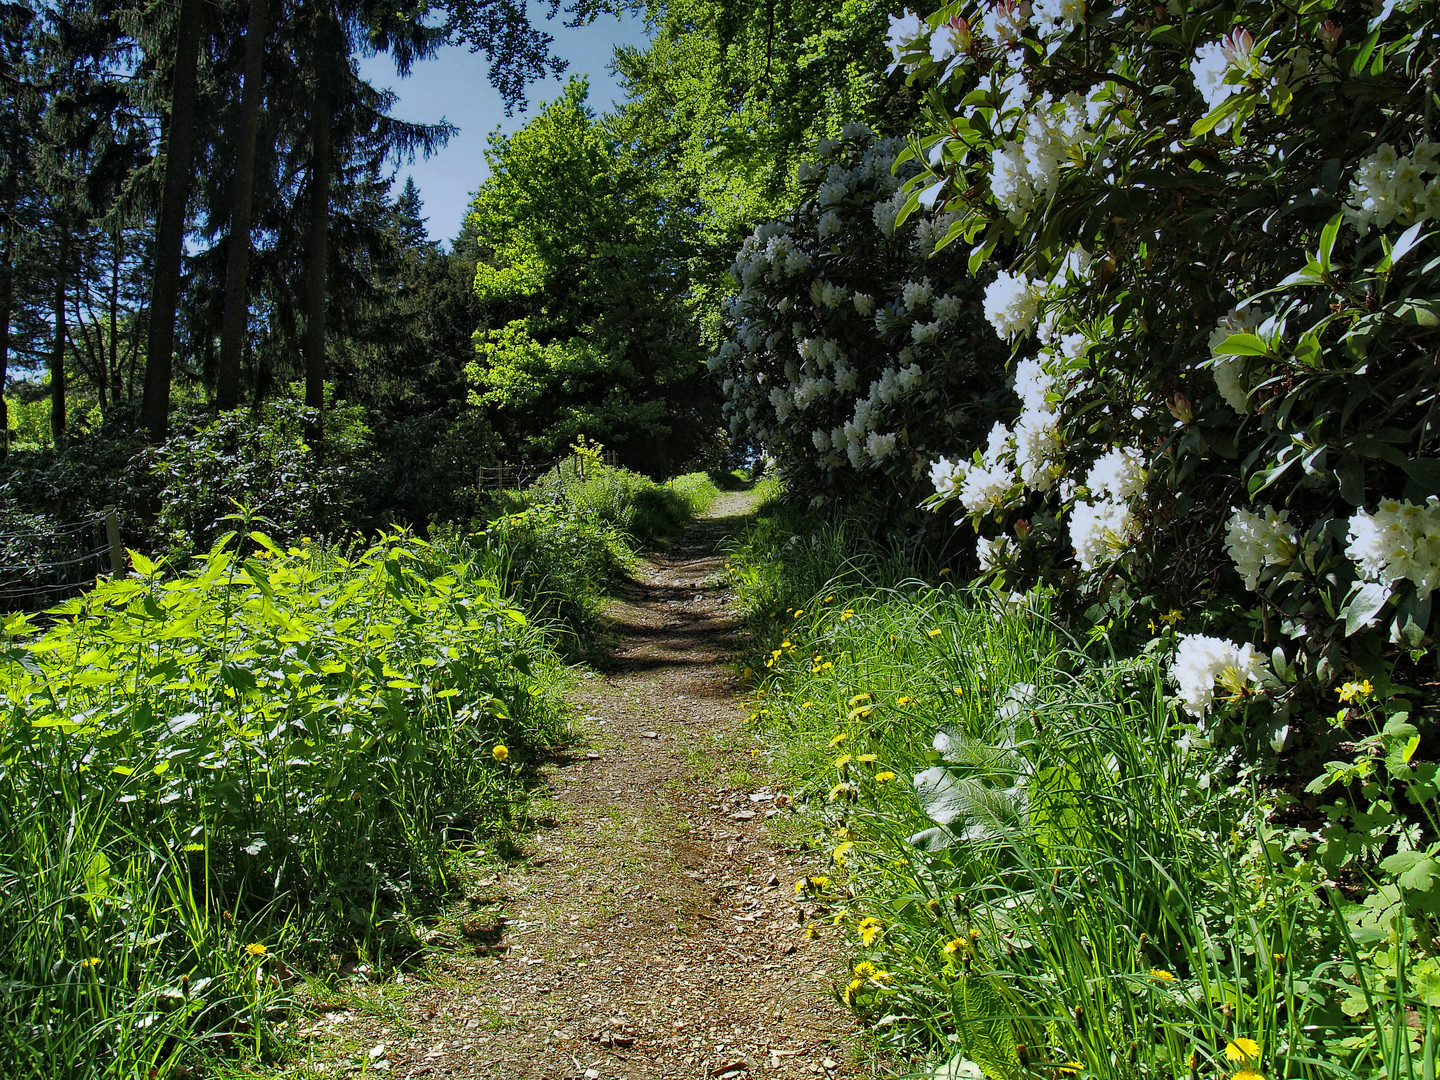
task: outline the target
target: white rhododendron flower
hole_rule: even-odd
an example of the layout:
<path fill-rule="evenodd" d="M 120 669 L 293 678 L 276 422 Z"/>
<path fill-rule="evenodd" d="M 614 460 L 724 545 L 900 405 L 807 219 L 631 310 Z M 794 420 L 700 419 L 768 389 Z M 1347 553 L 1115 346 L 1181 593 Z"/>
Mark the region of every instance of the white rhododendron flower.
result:
<path fill-rule="evenodd" d="M 1243 305 L 1232 310 L 1220 319 L 1208 342 L 1211 355 L 1210 363 L 1217 387 L 1223 399 L 1236 413 L 1243 414 L 1249 410 L 1248 392 L 1244 384 L 1245 359 L 1239 356 L 1218 355 L 1216 351 L 1226 339 L 1235 334 L 1246 333 L 1257 334 L 1260 330 L 1262 321 L 1258 313 Z"/>
<path fill-rule="evenodd" d="M 1260 686 L 1264 665 L 1260 656 L 1249 642 L 1240 646 L 1227 640 L 1204 635 L 1182 635 L 1170 671 L 1171 679 L 1176 683 L 1185 708 L 1192 716 L 1201 717 L 1212 703 L 1217 682 L 1233 696 Z"/>
<path fill-rule="evenodd" d="M 910 281 L 905 283 L 902 289 L 902 301 L 907 311 L 913 313 L 926 307 L 930 304 L 932 297 L 932 288 L 928 277 L 918 282 Z"/>
<path fill-rule="evenodd" d="M 1259 578 L 1265 567 L 1287 565 L 1292 562 L 1298 549 L 1299 537 L 1294 527 L 1290 524 L 1288 511 L 1277 512 L 1272 508 L 1267 508 L 1263 514 L 1232 507 L 1233 512 L 1228 524 L 1225 545 L 1227 551 L 1249 590 L 1257 590 Z"/>
<path fill-rule="evenodd" d="M 929 480 L 939 496 L 948 497 L 956 495 L 970 468 L 970 463 L 964 461 L 954 462 L 942 457 L 932 464 L 929 471 Z"/>
<path fill-rule="evenodd" d="M 1018 48 L 1023 40 L 1030 18 L 1030 0 L 1019 3 L 1008 0 L 995 0 L 987 9 L 980 22 L 979 31 L 995 47 L 1005 50 Z"/>
<path fill-rule="evenodd" d="M 905 62 L 903 58 L 905 54 L 915 48 L 928 33 L 928 28 L 924 20 L 914 12 L 908 9 L 900 16 L 891 15 L 889 19 L 889 31 L 886 38 L 886 43 L 895 61 L 894 67 L 902 67 L 906 70 L 913 70 L 918 64 Z"/>
<path fill-rule="evenodd" d="M 874 313 L 876 305 L 873 297 L 864 293 L 857 292 L 853 298 L 853 305 L 858 314 L 864 316 L 868 316 Z"/>
<path fill-rule="evenodd" d="M 1143 491 L 1147 480 L 1144 455 L 1139 449 L 1115 447 L 1108 451 L 1095 462 L 1086 477 L 1085 487 L 1089 489 L 1093 497 L 1106 496 L 1122 501 L 1131 499 Z"/>
<path fill-rule="evenodd" d="M 1083 570 L 1089 571 L 1109 561 L 1129 547 L 1138 532 L 1138 524 L 1127 503 L 1112 499 L 1102 499 L 1095 503 L 1077 502 L 1070 510 L 1070 537 L 1077 561 Z"/>
<path fill-rule="evenodd" d="M 1243 90 L 1245 80 L 1262 79 L 1268 75 L 1268 69 L 1256 52 L 1254 38 L 1246 29 L 1239 28 L 1224 36 L 1220 41 L 1199 45 L 1191 62 L 1191 73 L 1198 90 L 1205 101 L 1207 112 L 1215 109 L 1230 97 Z M 1217 134 L 1225 134 L 1233 125 L 1233 115 L 1219 122 L 1214 129 Z"/>
<path fill-rule="evenodd" d="M 1003 507 L 1006 495 L 1015 482 L 1014 475 L 1005 463 L 999 461 L 970 467 L 959 494 L 960 501 L 968 512 L 976 514 L 986 513 Z"/>
<path fill-rule="evenodd" d="M 1034 0 L 1032 12 L 1037 31 L 1042 38 L 1051 37 L 1060 27 L 1068 32 L 1078 27 L 1083 20 L 1085 12 L 1085 0 Z"/>
<path fill-rule="evenodd" d="M 1003 270 L 985 289 L 983 307 L 985 316 L 1001 337 L 1007 339 L 1027 331 L 1034 326 L 1038 312 L 1040 298 L 1038 292 L 1024 275 L 1014 275 Z"/>
<path fill-rule="evenodd" d="M 1002 536 L 992 540 L 982 537 L 977 538 L 976 552 L 981 572 L 987 572 L 1006 560 L 1010 553 L 1010 543 L 1008 537 Z"/>
<path fill-rule="evenodd" d="M 1421 599 L 1428 597 L 1440 584 L 1440 499 L 1432 495 L 1422 504 L 1393 500 L 1382 501 L 1373 514 L 1363 508 L 1350 518 L 1345 555 L 1355 562 L 1357 570 L 1362 578 L 1392 586 L 1403 580 L 1411 581 Z"/>
<path fill-rule="evenodd" d="M 1376 152 L 1359 163 L 1352 178 L 1347 216 L 1364 231 L 1371 226 L 1384 228 L 1396 222 L 1407 225 L 1416 221 L 1440 216 L 1440 161 L 1440 142 L 1418 141 L 1411 156 L 1400 155 L 1390 143 L 1382 144 Z"/>
<path fill-rule="evenodd" d="M 1060 473 L 1057 460 L 1062 443 L 1058 416 L 1052 411 L 1032 409 L 1022 413 L 1014 428 L 1015 460 L 1021 482 L 1039 492 L 1049 491 Z"/>

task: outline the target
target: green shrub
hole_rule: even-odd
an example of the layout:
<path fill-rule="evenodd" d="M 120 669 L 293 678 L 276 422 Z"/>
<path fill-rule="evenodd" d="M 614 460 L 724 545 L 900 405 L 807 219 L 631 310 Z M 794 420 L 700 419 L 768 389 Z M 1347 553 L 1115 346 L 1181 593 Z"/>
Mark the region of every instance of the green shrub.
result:
<path fill-rule="evenodd" d="M 246 559 L 225 536 L 192 572 L 173 578 L 133 551 L 134 573 L 55 609 L 56 624 L 37 637 L 19 617 L 7 621 L 0 703 L 0 976 L 7 988 L 0 1025 L 0 1060 L 21 1063 L 33 1076 L 166 1076 L 206 1052 L 265 1049 L 282 965 L 356 949 L 372 961 L 411 941 L 407 920 L 446 887 L 455 851 L 507 827 L 520 793 L 517 765 L 563 732 L 556 703 L 545 687 L 543 645 L 486 573 L 493 568 L 483 553 L 460 543 L 445 549 L 393 534 L 351 557 L 308 545 L 282 550 L 266 535 L 249 533 Z"/>

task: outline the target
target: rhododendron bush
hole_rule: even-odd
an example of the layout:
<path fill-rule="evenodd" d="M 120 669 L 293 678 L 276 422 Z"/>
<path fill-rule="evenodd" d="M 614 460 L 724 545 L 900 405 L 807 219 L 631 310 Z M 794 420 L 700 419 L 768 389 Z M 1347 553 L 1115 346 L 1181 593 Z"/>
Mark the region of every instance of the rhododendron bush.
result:
<path fill-rule="evenodd" d="M 732 433 L 773 455 L 795 488 L 820 500 L 869 499 L 887 508 L 914 507 L 928 491 L 924 480 L 930 459 L 957 438 L 979 434 L 1003 405 L 1003 348 L 985 320 L 961 253 L 934 250 L 950 223 L 946 218 L 915 218 L 897 227 L 901 180 L 891 169 L 904 144 L 876 139 L 866 126 L 854 123 L 799 168 L 802 201 L 786 219 L 764 223 L 745 241 L 732 269 L 739 291 L 726 304 L 729 337 L 710 364 L 723 379 Z"/>
<path fill-rule="evenodd" d="M 979 532 L 977 558 L 1007 592 L 1049 580 L 1108 614 L 1136 602 L 1225 632 L 1183 645 L 1174 672 L 1191 712 L 1262 689 L 1278 698 L 1334 681 L 1355 665 L 1376 673 L 1397 647 L 1419 661 L 1430 644 L 1432 594 L 1440 580 L 1440 453 L 1436 447 L 1440 325 L 1440 141 L 1436 141 L 1434 3 L 1127 5 L 1072 0 L 964 2 L 922 18 L 908 12 L 892 19 L 890 42 L 897 66 L 928 91 L 924 128 L 900 157 L 906 176 L 901 220 L 938 222 L 941 253 L 960 252 L 983 289 L 983 317 L 1011 350 L 1010 379 L 1019 417 L 980 439 L 957 438 L 930 462 L 933 508 L 967 519 Z M 1250 612 L 1225 626 L 1215 614 L 1227 609 Z"/>

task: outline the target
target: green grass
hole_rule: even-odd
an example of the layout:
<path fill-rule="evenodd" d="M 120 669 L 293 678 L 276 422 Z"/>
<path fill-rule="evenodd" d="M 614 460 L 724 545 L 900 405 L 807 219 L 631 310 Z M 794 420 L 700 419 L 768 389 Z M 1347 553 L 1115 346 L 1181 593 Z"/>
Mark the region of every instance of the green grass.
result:
<path fill-rule="evenodd" d="M 1239 1075 L 1248 1061 L 1225 1057 L 1257 1043 L 1250 1070 L 1265 1077 L 1432 1077 L 1438 1035 L 1435 962 L 1405 953 L 1417 930 L 1395 902 L 1360 904 L 1364 889 L 1341 890 L 1270 815 L 1274 802 L 1256 769 L 1180 734 L 1190 726 L 1168 698 L 1159 656 L 1120 659 L 1087 651 L 1041 608 L 1000 606 L 992 594 L 957 589 L 844 528 L 830 527 L 772 507 L 731 555 L 731 573 L 749 612 L 755 727 L 769 740 L 779 771 L 806 802 L 817 840 L 832 852 L 826 883 L 801 889 L 822 928 L 846 941 L 852 969 L 835 977 L 841 998 L 901 1052 L 940 1064 L 956 1054 L 1003 1080 L 1070 1075 L 1118 1080 Z"/>

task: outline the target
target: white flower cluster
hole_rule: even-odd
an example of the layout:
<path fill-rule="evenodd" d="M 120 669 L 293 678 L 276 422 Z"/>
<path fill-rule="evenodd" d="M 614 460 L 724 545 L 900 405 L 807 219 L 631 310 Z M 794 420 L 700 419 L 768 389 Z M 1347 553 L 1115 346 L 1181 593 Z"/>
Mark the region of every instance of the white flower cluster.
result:
<path fill-rule="evenodd" d="M 894 176 L 891 168 L 902 143 L 877 139 L 867 126 L 854 123 L 820 147 L 820 155 L 801 164 L 796 177 L 809 196 L 786 221 L 763 224 L 745 241 L 731 269 L 740 290 L 722 309 L 730 334 L 710 363 L 726 391 L 725 409 L 731 432 L 834 484 L 842 471 L 878 468 L 909 485 L 919 478 L 911 449 L 919 418 L 935 408 L 925 397 L 944 389 L 952 331 L 959 326 L 963 299 L 935 288 L 929 275 L 936 231 L 949 228 L 951 217 L 915 215 L 897 236 L 893 220 L 901 184 L 914 165 Z M 881 265 L 901 270 L 900 281 L 856 277 Z M 897 20 L 896 34 L 915 34 L 915 24 Z"/>
<path fill-rule="evenodd" d="M 1177 685 L 1185 709 L 1193 716 L 1202 717 L 1212 703 L 1217 682 L 1232 695 L 1237 696 L 1261 686 L 1265 668 L 1262 658 L 1249 643 L 1239 645 L 1224 639 L 1202 635 L 1182 635 L 1170 671 L 1171 678 Z"/>
<path fill-rule="evenodd" d="M 1018 225 L 1028 212 L 1053 195 L 1059 183 L 1062 166 L 1083 164 L 1085 144 L 1094 137 L 1088 125 L 1098 121 L 1103 104 L 1111 91 L 1098 85 L 1086 96 L 1071 94 L 1057 101 L 1046 91 L 1018 121 L 1012 137 L 1006 140 L 994 151 L 991 162 L 991 193 L 997 205 Z M 1012 77 L 999 90 L 1003 113 L 1012 103 L 1021 105 L 1029 93 L 1023 82 Z"/>
<path fill-rule="evenodd" d="M 1116 447 L 1108 451 L 1093 464 L 1086 477 L 1085 485 L 1093 501 L 1077 501 L 1072 508 L 1070 519 L 1070 539 L 1081 568 L 1088 571 L 1111 560 L 1129 547 L 1138 533 L 1138 523 L 1131 510 L 1131 502 L 1143 492 L 1147 478 L 1144 455 L 1137 449 Z"/>
<path fill-rule="evenodd" d="M 1224 36 L 1221 40 L 1200 45 L 1191 62 L 1191 75 L 1206 104 L 1207 111 L 1213 111 L 1233 95 L 1243 91 L 1246 81 L 1264 79 L 1270 72 L 1257 50 L 1254 38 L 1246 29 L 1239 28 Z M 1228 132 L 1233 125 L 1233 117 L 1226 117 L 1214 129 L 1218 135 Z"/>
<path fill-rule="evenodd" d="M 1010 338 L 1028 331 L 1036 323 L 1041 295 L 1025 275 L 1014 275 L 1002 270 L 997 278 L 987 286 L 984 292 L 983 310 L 987 319 L 1002 338 Z"/>
<path fill-rule="evenodd" d="M 1420 220 L 1440 217 L 1440 142 L 1418 141 L 1411 155 L 1400 155 L 1390 143 L 1383 144 L 1376 153 L 1362 160 L 1357 167 L 1351 182 L 1348 216 L 1363 231 L 1372 226 L 1383 229 L 1396 221 L 1406 226 Z"/>
<path fill-rule="evenodd" d="M 1299 536 L 1289 521 L 1289 512 L 1268 508 L 1261 514 L 1237 508 L 1232 508 L 1232 516 L 1228 522 L 1225 548 L 1245 582 L 1246 589 L 1256 590 L 1262 573 L 1266 567 L 1288 565 L 1295 559 L 1299 546 Z"/>
<path fill-rule="evenodd" d="M 1209 339 L 1210 364 L 1217 387 L 1222 397 L 1235 412 L 1242 415 L 1249 411 L 1248 390 L 1245 385 L 1245 360 L 1243 356 L 1221 355 L 1215 352 L 1229 336 L 1242 333 L 1260 333 L 1263 323 L 1258 314 L 1243 305 L 1234 309 L 1221 318 Z"/>
<path fill-rule="evenodd" d="M 1432 495 L 1422 504 L 1393 500 L 1382 501 L 1374 514 L 1362 509 L 1350 518 L 1346 555 L 1355 562 L 1361 577 L 1391 586 L 1403 580 L 1409 580 L 1422 600 L 1440 586 L 1440 499 Z"/>

